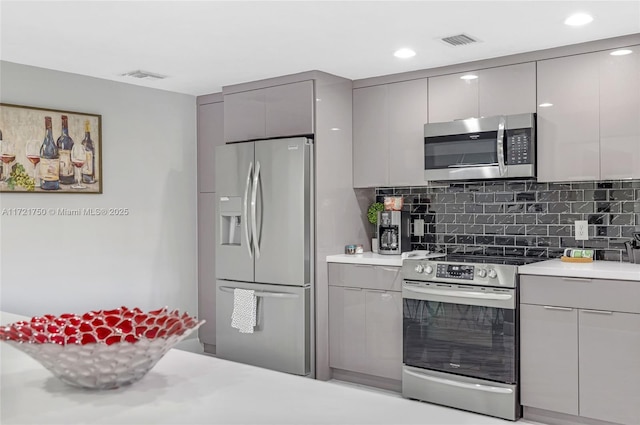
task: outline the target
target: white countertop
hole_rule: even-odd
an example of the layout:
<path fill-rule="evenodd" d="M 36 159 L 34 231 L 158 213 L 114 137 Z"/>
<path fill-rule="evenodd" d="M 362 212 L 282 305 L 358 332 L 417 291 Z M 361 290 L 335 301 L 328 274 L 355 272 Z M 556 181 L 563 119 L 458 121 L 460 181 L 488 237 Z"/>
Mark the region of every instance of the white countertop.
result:
<path fill-rule="evenodd" d="M 559 259 L 554 259 L 517 267 L 519 274 L 587 278 L 611 279 L 640 281 L 640 264 L 635 264 L 610 261 L 594 261 L 590 263 L 575 263 L 563 262 Z"/>
<path fill-rule="evenodd" d="M 362 254 L 344 254 L 330 255 L 326 257 L 326 261 L 330 263 L 364 264 L 371 265 L 396 266 L 401 267 L 403 259 L 407 258 L 418 259 L 438 257 L 445 255 L 437 253 L 427 254 L 419 251 L 415 252 L 406 252 L 401 255 L 382 255 L 371 252 L 366 252 Z"/>
<path fill-rule="evenodd" d="M 504 425 L 507 421 L 425 403 L 409 400 L 396 395 L 333 382 L 324 382 L 232 362 L 209 356 L 171 349 L 142 380 L 120 389 L 99 391 L 78 389 L 64 384 L 29 356 L 9 345 L 0 342 L 0 421 L 3 425 L 16 424 L 179 424 L 376 424 L 445 424 Z M 0 312 L 0 324 L 5 325 L 26 318 Z"/>

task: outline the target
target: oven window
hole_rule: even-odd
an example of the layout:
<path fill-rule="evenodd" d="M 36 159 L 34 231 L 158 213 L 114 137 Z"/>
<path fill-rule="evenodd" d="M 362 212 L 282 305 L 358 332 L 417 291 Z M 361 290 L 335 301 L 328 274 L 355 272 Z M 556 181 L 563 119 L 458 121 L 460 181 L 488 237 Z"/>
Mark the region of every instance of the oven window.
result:
<path fill-rule="evenodd" d="M 516 339 L 515 335 L 516 325 L 516 310 L 410 299 L 404 298 L 403 303 L 403 361 L 407 365 L 506 383 L 516 383 L 516 363 L 515 359 Z"/>
<path fill-rule="evenodd" d="M 497 131 L 491 131 L 489 132 L 481 132 L 473 135 L 479 138 L 470 140 L 469 135 L 443 136 L 425 138 L 425 170 L 434 169 L 444 169 L 454 166 L 489 164 L 497 165 L 497 149 L 496 145 Z"/>

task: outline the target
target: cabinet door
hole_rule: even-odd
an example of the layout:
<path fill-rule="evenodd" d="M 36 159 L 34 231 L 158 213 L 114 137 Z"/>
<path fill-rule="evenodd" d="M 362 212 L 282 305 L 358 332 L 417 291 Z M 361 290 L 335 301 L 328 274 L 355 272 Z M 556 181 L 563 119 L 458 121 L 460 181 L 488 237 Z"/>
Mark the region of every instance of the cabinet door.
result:
<path fill-rule="evenodd" d="M 521 403 L 527 406 L 574 415 L 578 415 L 578 315 L 576 309 L 523 304 L 520 309 L 521 319 L 520 327 L 521 355 Z"/>
<path fill-rule="evenodd" d="M 551 103 L 551 107 L 538 107 L 537 125 L 538 151 L 538 180 L 547 182 L 558 181 L 600 180 L 599 101 L 599 67 L 597 54 L 585 54 L 548 60 L 539 61 L 537 65 L 537 98 L 539 103 Z"/>
<path fill-rule="evenodd" d="M 329 361 L 330 367 L 363 373 L 367 373 L 365 338 L 366 325 L 365 320 L 365 292 L 359 288 L 329 286 L 329 329 L 330 357 Z"/>
<path fill-rule="evenodd" d="M 397 380 L 401 380 L 402 352 L 402 301 L 400 292 L 394 292 L 374 290 L 365 290 L 366 310 L 366 349 L 368 374 Z"/>
<path fill-rule="evenodd" d="M 478 72 L 479 116 L 509 115 L 511 114 L 532 113 L 536 112 L 536 77 L 535 62 L 486 69 Z"/>
<path fill-rule="evenodd" d="M 215 263 L 215 219 L 216 215 L 215 206 L 216 193 L 198 193 L 198 318 L 206 320 L 206 323 L 199 328 L 199 337 L 201 342 L 205 344 L 216 345 L 216 337 L 215 302 L 216 298 Z"/>
<path fill-rule="evenodd" d="M 469 74 L 479 75 L 475 72 L 468 72 L 434 77 L 428 78 L 428 115 L 430 123 L 437 122 L 445 122 L 479 116 L 478 93 L 478 79 L 461 79 L 462 76 Z"/>
<path fill-rule="evenodd" d="M 640 46 L 634 46 L 632 54 L 621 56 L 611 56 L 608 51 L 600 53 L 600 121 L 601 179 L 615 179 L 640 178 Z"/>
<path fill-rule="evenodd" d="M 265 89 L 261 89 L 243 92 L 230 94 L 224 96 L 224 138 L 226 142 L 241 141 L 264 138 L 266 121 L 265 114 Z"/>
<path fill-rule="evenodd" d="M 198 106 L 197 133 L 197 156 L 198 192 L 215 192 L 214 151 L 215 146 L 224 144 L 224 107 L 222 102 L 203 104 Z"/>
<path fill-rule="evenodd" d="M 580 416 L 623 424 L 636 425 L 640 422 L 640 314 L 635 314 L 589 310 L 579 310 L 579 330 L 580 340 L 579 344 L 580 362 L 579 370 L 580 394 Z"/>
<path fill-rule="evenodd" d="M 385 186 L 389 186 L 389 134 L 388 123 L 389 119 L 387 97 L 387 85 L 381 85 L 353 90 L 353 186 L 357 188 Z"/>
<path fill-rule="evenodd" d="M 314 134 L 314 106 L 315 100 L 312 80 L 294 83 L 271 87 L 265 89 L 266 113 L 266 137 L 276 137 Z"/>
<path fill-rule="evenodd" d="M 389 138 L 389 186 L 412 185 L 424 185 L 424 124 L 428 121 L 427 108 L 427 78 L 388 85 Z"/>

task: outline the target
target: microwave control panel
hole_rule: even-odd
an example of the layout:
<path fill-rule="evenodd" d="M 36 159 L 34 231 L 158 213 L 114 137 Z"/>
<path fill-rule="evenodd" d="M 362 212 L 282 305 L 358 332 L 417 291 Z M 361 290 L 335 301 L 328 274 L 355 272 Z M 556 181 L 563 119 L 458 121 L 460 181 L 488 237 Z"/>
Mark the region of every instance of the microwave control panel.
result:
<path fill-rule="evenodd" d="M 530 129 L 516 129 L 512 130 L 508 130 L 506 136 L 507 140 L 506 147 L 506 165 L 531 164 L 532 162 L 531 142 Z"/>

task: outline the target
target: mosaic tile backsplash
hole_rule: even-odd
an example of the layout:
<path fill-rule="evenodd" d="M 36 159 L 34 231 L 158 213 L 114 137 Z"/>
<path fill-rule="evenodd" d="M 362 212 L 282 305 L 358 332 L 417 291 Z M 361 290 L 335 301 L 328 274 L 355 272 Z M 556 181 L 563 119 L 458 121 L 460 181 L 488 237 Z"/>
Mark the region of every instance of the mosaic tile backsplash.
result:
<path fill-rule="evenodd" d="M 385 196 L 404 196 L 404 210 L 411 212 L 412 228 L 412 248 L 451 253 L 476 253 L 490 255 L 532 256 L 550 258 L 559 257 L 565 248 L 587 248 L 596 250 L 596 259 L 614 261 L 628 261 L 624 242 L 632 238 L 632 233 L 640 230 L 640 180 L 588 182 L 544 183 L 517 180 L 513 181 L 458 182 L 438 187 L 397 187 L 376 189 L 376 200 L 382 202 Z M 574 224 L 576 220 L 588 220 L 589 241 L 578 241 L 574 240 Z M 425 221 L 424 236 L 415 236 L 413 222 L 417 218 Z"/>

